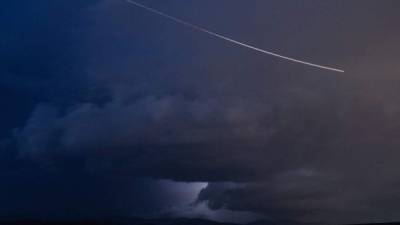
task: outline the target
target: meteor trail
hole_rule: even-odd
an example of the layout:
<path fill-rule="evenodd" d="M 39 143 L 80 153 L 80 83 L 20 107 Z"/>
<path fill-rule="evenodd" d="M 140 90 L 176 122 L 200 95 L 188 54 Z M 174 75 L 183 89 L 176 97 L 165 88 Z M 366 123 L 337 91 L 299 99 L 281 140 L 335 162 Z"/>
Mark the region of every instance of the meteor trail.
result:
<path fill-rule="evenodd" d="M 240 42 L 222 35 L 211 31 L 207 29 L 190 23 L 175 17 L 171 16 L 153 8 L 144 5 L 139 3 L 132 0 L 125 0 L 126 2 L 134 5 L 141 8 L 158 15 L 171 20 L 175 22 L 186 26 L 205 33 L 218 38 L 232 43 L 241 46 L 266 54 L 283 59 L 289 61 L 306 65 L 322 69 L 331 71 L 344 73 L 344 70 L 312 63 L 310 62 L 300 60 L 275 53 L 270 51 L 264 50 L 248 44 Z"/>

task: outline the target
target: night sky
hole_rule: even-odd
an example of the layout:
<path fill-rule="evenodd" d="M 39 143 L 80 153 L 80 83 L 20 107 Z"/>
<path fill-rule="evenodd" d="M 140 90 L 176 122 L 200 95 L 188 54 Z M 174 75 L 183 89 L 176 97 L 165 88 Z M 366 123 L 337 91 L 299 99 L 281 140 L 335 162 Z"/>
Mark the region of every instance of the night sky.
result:
<path fill-rule="evenodd" d="M 400 221 L 400 62 L 400 1 L 396 0 L 167 0 L 140 0 L 140 2 L 214 31 L 261 48 L 320 64 L 343 68 L 346 73 L 335 73 L 285 61 L 239 47 L 170 21 L 120 0 L 37 0 L 3 1 L 0 10 L 0 91 L 0 218 L 69 219 L 128 217 L 198 217 L 222 221 L 245 222 L 258 219 L 277 221 L 344 223 Z"/>

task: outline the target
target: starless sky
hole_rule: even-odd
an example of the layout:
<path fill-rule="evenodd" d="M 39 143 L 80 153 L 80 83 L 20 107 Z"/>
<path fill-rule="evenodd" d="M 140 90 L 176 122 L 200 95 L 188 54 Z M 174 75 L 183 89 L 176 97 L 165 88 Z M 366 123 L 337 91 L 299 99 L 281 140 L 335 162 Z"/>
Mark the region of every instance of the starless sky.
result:
<path fill-rule="evenodd" d="M 400 140 L 400 30 L 400 0 L 303 0 L 197 0 L 140 0 L 144 4 L 240 41 L 292 57 L 345 69 L 346 73 L 333 73 L 285 61 L 230 44 L 164 19 L 118 0 L 67 1 L 63 0 L 3 1 L 0 11 L 0 98 L 2 103 L 0 121 L 0 218 L 32 218 L 55 219 L 104 218 L 118 216 L 186 216 L 243 222 L 259 218 L 277 221 L 352 223 L 400 220 L 400 171 L 398 167 Z"/>

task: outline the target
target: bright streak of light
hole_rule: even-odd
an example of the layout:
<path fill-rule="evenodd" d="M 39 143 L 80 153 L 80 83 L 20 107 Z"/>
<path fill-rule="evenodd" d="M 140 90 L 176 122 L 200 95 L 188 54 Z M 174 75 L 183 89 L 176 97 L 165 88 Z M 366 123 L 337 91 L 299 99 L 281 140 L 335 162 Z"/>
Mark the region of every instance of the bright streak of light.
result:
<path fill-rule="evenodd" d="M 169 15 L 162 12 L 153 8 L 149 7 L 139 3 L 132 0 L 125 0 L 126 2 L 134 5 L 141 8 L 158 15 L 173 21 L 175 22 L 205 33 L 218 38 L 240 46 L 245 47 L 249 49 L 276 57 L 289 61 L 302 64 L 309 66 L 314 67 L 321 69 L 337 72 L 344 73 L 344 70 L 317 64 L 289 57 L 269 51 L 241 42 L 235 40 L 227 37 L 223 35 L 213 32 L 207 29 L 193 24 L 180 19 Z"/>

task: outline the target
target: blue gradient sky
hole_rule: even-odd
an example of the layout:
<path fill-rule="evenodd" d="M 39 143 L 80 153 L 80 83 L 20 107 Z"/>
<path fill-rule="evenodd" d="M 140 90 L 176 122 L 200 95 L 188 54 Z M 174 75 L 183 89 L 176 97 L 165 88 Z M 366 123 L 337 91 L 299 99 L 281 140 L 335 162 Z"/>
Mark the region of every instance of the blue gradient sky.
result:
<path fill-rule="evenodd" d="M 399 2 L 395 0 L 334 0 L 330 1 L 258 0 L 244 1 L 234 0 L 170 1 L 144 0 L 140 2 L 209 29 L 255 46 L 316 63 L 343 67 L 347 72 L 343 74 L 331 73 L 287 62 L 238 47 L 171 22 L 117 0 L 66 1 L 60 0 L 21 1 L 3 3 L 0 12 L 0 100 L 2 104 L 0 128 L 0 218 L 34 218 L 50 219 L 103 218 L 119 216 L 189 216 L 241 222 L 262 218 L 274 221 L 353 223 L 400 220 L 398 213 L 399 204 L 398 135 L 400 125 L 399 84 Z"/>

